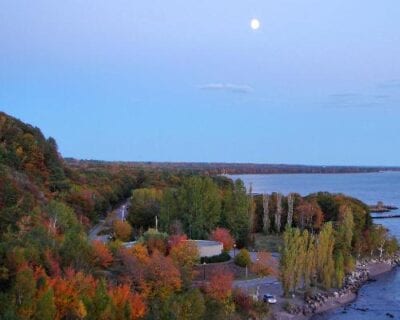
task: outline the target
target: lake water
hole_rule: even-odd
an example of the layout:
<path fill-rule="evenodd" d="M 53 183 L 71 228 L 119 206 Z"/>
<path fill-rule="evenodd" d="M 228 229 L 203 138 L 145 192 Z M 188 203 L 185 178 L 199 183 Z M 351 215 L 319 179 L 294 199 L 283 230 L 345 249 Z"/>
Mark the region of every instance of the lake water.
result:
<path fill-rule="evenodd" d="M 233 179 L 239 178 L 243 180 L 247 187 L 252 186 L 253 192 L 260 193 L 280 192 L 284 194 L 295 192 L 305 195 L 320 191 L 326 191 L 336 193 L 343 193 L 357 198 L 368 204 L 375 204 L 380 200 L 386 204 L 400 207 L 400 172 L 383 172 L 381 173 L 349 174 L 290 174 L 268 175 L 231 175 Z M 388 315 L 393 315 L 394 319 L 400 319 L 400 269 L 398 268 L 393 271 L 378 277 L 378 281 L 369 283 L 361 288 L 356 301 L 344 307 L 322 314 L 314 316 L 313 320 L 332 320 L 341 319 L 345 320 L 372 319 L 376 320 L 392 318 Z M 385 226 L 400 240 L 400 218 L 374 220 Z M 400 210 L 391 212 L 400 214 Z"/>

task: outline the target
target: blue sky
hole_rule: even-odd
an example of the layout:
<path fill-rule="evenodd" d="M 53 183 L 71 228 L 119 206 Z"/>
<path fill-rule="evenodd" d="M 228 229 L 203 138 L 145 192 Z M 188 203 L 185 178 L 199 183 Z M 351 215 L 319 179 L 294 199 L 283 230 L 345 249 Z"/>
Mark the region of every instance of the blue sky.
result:
<path fill-rule="evenodd" d="M 64 156 L 89 159 L 155 161 L 198 161 L 365 165 L 400 165 L 400 9 L 399 0 L 333 0 L 325 1 L 315 0 L 177 1 L 95 0 L 37 1 L 1 0 L 0 8 L 0 109 L 42 129 L 46 136 L 55 137 Z M 261 21 L 261 28 L 255 31 L 250 28 L 250 20 L 255 17 Z"/>

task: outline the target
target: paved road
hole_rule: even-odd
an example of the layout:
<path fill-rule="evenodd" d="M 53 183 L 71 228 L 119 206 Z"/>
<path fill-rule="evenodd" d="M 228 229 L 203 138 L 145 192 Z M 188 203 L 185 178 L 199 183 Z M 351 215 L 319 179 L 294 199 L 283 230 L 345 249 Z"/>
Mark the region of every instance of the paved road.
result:
<path fill-rule="evenodd" d="M 117 218 L 120 220 L 125 221 L 127 216 L 127 212 L 129 201 L 126 202 L 115 210 L 117 215 Z"/>
<path fill-rule="evenodd" d="M 250 294 L 256 294 L 258 291 L 258 296 L 261 300 L 264 294 L 271 294 L 276 296 L 278 300 L 282 296 L 283 292 L 281 284 L 276 277 L 270 276 L 268 277 L 258 278 L 246 280 L 235 280 L 233 284 L 234 288 L 239 288 Z M 257 252 L 251 251 L 250 256 L 253 263 L 256 262 L 257 256 Z M 275 252 L 270 255 L 278 261 L 281 254 Z M 233 257 L 234 255 L 233 250 L 229 253 Z M 236 250 L 236 254 L 239 252 Z"/>
<path fill-rule="evenodd" d="M 277 279 L 273 277 L 266 277 L 264 278 L 259 278 L 248 280 L 238 280 L 234 281 L 233 286 L 241 289 L 249 294 L 258 294 L 258 299 L 262 299 L 263 295 L 267 294 L 271 294 L 275 296 L 279 302 L 280 298 L 283 294 L 281 283 Z"/>
<path fill-rule="evenodd" d="M 105 243 L 108 241 L 108 236 L 106 235 L 98 235 L 99 232 L 104 229 L 105 221 L 106 220 L 101 220 L 99 223 L 92 228 L 90 230 L 88 236 L 90 241 L 92 241 L 97 240 L 102 242 Z"/>
<path fill-rule="evenodd" d="M 109 241 L 111 234 L 106 234 L 98 235 L 103 230 L 109 229 L 112 225 L 115 220 L 120 220 L 125 221 L 127 216 L 129 206 L 130 198 L 121 205 L 114 210 L 108 213 L 106 219 L 101 221 L 92 228 L 90 230 L 88 234 L 89 240 L 92 241 L 97 240 L 106 243 Z"/>

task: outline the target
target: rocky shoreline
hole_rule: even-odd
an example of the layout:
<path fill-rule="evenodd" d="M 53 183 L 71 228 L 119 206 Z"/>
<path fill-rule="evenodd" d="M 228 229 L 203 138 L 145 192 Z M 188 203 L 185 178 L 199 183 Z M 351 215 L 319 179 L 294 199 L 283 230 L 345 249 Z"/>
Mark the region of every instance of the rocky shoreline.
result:
<path fill-rule="evenodd" d="M 345 277 L 344 286 L 340 289 L 335 291 L 321 292 L 308 297 L 305 299 L 304 304 L 295 306 L 290 313 L 280 313 L 275 315 L 275 319 L 281 320 L 282 319 L 301 320 L 310 319 L 313 315 L 327 311 L 347 304 L 356 299 L 358 290 L 366 283 L 374 280 L 374 277 L 390 271 L 396 266 L 400 265 L 400 256 L 396 256 L 395 258 L 383 260 L 372 260 L 358 263 L 355 271 Z"/>

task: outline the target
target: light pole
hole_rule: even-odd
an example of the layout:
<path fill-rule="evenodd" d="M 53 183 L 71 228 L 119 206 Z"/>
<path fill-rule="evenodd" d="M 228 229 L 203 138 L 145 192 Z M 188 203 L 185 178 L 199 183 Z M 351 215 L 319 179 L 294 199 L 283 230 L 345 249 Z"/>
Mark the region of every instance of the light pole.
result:
<path fill-rule="evenodd" d="M 236 251 L 236 243 L 234 243 L 233 248 L 234 253 L 234 257 L 235 259 Z"/>
<path fill-rule="evenodd" d="M 206 263 L 204 260 L 203 265 L 203 279 L 205 282 L 206 278 Z"/>

